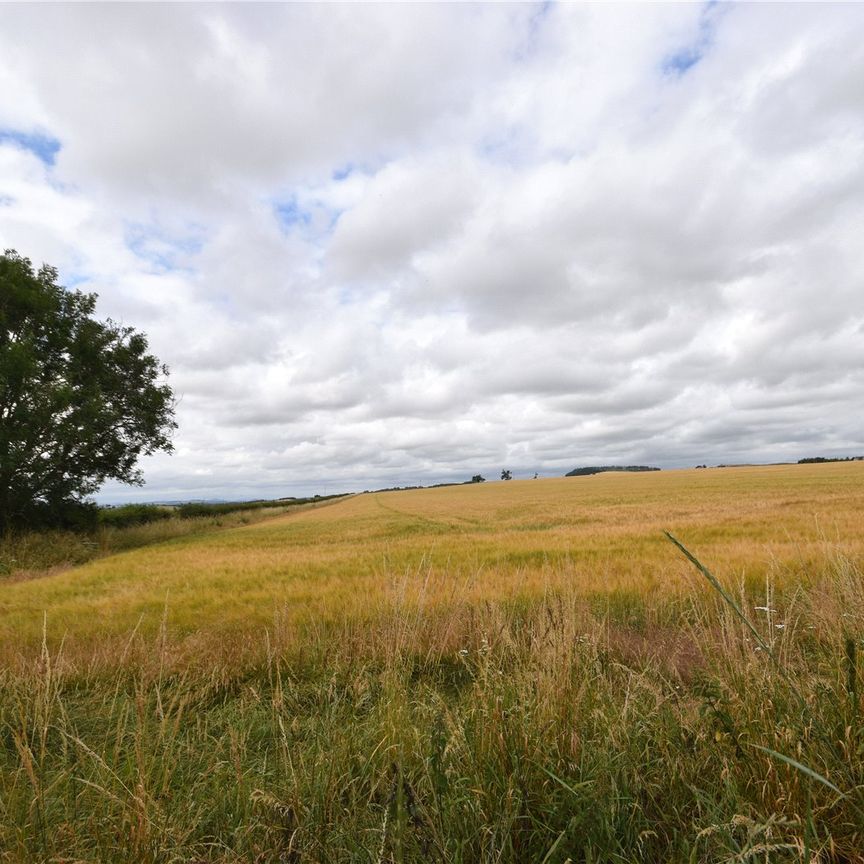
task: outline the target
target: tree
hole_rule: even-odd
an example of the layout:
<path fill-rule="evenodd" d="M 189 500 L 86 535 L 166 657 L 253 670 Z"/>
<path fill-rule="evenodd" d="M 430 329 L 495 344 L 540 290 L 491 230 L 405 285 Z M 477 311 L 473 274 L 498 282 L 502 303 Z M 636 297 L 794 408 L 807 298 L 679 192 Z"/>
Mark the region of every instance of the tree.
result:
<path fill-rule="evenodd" d="M 472 476 L 471 483 L 480 483 L 485 482 L 485 478 L 482 475 L 478 474 Z"/>
<path fill-rule="evenodd" d="M 501 473 L 501 479 L 506 481 L 512 479 L 512 474 L 510 470 L 504 469 Z"/>
<path fill-rule="evenodd" d="M 63 514 L 81 504 L 109 478 L 135 485 L 144 483 L 136 464 L 139 457 L 159 450 L 172 451 L 171 434 L 175 428 L 173 390 L 162 380 L 168 371 L 149 351 L 146 337 L 132 328 L 92 319 L 97 295 L 67 290 L 57 284 L 57 269 L 46 265 L 35 272 L 29 260 L 8 249 L 0 258 L 0 533 L 17 524 L 63 521 Z"/>

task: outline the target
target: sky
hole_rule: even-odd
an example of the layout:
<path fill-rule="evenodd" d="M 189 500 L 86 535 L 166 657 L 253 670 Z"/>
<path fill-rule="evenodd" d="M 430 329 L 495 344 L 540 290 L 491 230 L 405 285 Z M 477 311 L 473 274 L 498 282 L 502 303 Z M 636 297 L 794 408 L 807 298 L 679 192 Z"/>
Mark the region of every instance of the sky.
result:
<path fill-rule="evenodd" d="M 97 314 L 146 332 L 152 352 L 168 365 L 178 405 L 174 452 L 143 459 L 144 488 L 106 484 L 101 501 L 276 497 L 464 480 L 474 475 L 558 476 L 579 465 L 640 464 L 670 467 L 864 454 L 864 4 L 817 4 L 149 5 L 0 4 L 0 246 L 57 267 L 64 286 L 98 294 Z"/>

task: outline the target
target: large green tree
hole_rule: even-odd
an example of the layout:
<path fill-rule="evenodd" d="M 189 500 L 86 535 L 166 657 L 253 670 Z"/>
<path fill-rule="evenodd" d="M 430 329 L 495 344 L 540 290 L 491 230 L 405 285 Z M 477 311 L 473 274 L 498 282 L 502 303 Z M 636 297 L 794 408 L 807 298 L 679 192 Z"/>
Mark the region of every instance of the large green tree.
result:
<path fill-rule="evenodd" d="M 35 272 L 30 260 L 9 249 L 0 258 L 0 531 L 38 519 L 49 522 L 83 501 L 110 478 L 139 486 L 144 481 L 136 465 L 139 457 L 159 450 L 172 451 L 171 435 L 175 426 L 173 393 L 164 380 L 168 370 L 149 352 L 146 337 L 132 328 L 92 319 L 97 295 L 67 290 L 57 283 L 57 270 L 47 265 Z"/>

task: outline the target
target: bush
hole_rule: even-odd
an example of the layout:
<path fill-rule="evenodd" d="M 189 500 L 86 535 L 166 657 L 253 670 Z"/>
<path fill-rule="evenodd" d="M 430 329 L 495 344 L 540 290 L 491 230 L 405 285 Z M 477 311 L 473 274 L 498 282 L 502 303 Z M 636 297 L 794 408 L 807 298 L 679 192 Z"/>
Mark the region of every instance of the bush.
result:
<path fill-rule="evenodd" d="M 93 502 L 67 501 L 49 503 L 38 501 L 33 502 L 27 505 L 20 515 L 20 524 L 27 526 L 28 530 L 56 529 L 80 532 L 91 532 L 96 529 L 98 522 L 98 507 Z"/>
<path fill-rule="evenodd" d="M 129 504 L 116 507 L 102 508 L 99 512 L 99 524 L 119 528 L 137 525 L 143 525 L 171 518 L 174 514 L 173 509 L 165 506 L 142 504 Z"/>
<path fill-rule="evenodd" d="M 308 498 L 297 498 L 270 500 L 257 500 L 241 502 L 216 502 L 212 503 L 200 502 L 192 502 L 179 505 L 174 512 L 182 518 L 190 518 L 208 516 L 219 516 L 240 511 L 246 511 L 270 508 L 282 508 L 323 501 L 343 497 L 344 493 L 323 496 L 318 495 Z"/>
<path fill-rule="evenodd" d="M 177 507 L 176 513 L 182 518 L 191 518 L 223 515 L 237 511 L 259 509 L 268 506 L 267 502 L 224 502 L 214 503 L 192 502 L 183 504 Z"/>

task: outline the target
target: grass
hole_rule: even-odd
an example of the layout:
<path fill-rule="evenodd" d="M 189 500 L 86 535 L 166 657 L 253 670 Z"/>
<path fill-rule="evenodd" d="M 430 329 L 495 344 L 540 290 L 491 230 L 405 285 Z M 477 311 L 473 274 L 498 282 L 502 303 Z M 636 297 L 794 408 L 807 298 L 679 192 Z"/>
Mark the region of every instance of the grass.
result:
<path fill-rule="evenodd" d="M 618 475 L 357 496 L 326 508 L 123 553 L 64 573 L 0 586 L 0 861 L 390 862 L 861 861 L 864 842 L 864 776 L 859 657 L 864 628 L 863 467 L 853 464 Z M 668 528 L 717 579 L 725 597 L 662 535 Z"/>
<path fill-rule="evenodd" d="M 283 504 L 276 502 L 247 502 L 245 506 L 236 504 L 188 504 L 177 507 L 152 505 L 132 505 L 100 510 L 94 530 L 87 531 L 53 530 L 11 532 L 0 539 L 0 581 L 22 581 L 54 574 L 60 570 L 112 554 L 173 539 L 210 533 L 220 529 L 247 525 L 290 512 L 321 506 L 327 498 L 317 501 L 302 499 Z"/>

